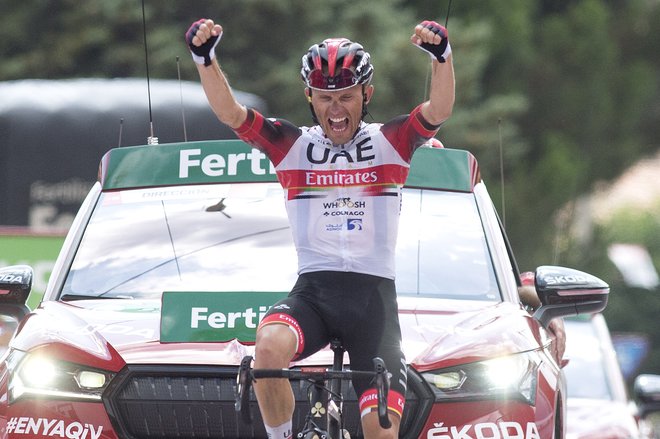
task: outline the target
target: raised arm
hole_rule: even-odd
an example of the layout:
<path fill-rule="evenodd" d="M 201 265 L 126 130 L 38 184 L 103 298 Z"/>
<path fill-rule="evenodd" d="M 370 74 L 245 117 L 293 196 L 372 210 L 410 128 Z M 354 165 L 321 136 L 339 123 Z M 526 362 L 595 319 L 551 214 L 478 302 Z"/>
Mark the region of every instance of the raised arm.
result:
<path fill-rule="evenodd" d="M 421 113 L 428 122 L 434 125 L 439 125 L 451 116 L 455 98 L 455 83 L 451 52 L 451 48 L 448 41 L 448 33 L 444 27 L 433 21 L 424 21 L 415 27 L 414 32 L 411 38 L 412 43 L 431 55 L 432 70 L 429 100 L 422 105 Z"/>
<path fill-rule="evenodd" d="M 219 42 L 222 35 L 222 27 L 209 19 L 201 19 L 191 25 L 186 34 L 186 40 L 198 70 L 203 88 L 212 109 L 220 121 L 232 128 L 236 129 L 247 119 L 247 109 L 236 100 L 226 77 L 218 64 L 215 54 L 215 48 Z"/>

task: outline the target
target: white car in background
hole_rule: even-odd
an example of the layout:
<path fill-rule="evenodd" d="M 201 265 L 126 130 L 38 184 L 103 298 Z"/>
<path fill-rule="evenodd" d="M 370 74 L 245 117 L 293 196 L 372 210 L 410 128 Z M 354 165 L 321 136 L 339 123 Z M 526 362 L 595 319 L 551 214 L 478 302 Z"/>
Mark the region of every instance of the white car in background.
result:
<path fill-rule="evenodd" d="M 567 439 L 624 439 L 653 438 L 650 427 L 642 417 L 638 406 L 630 397 L 616 354 L 605 318 L 601 313 L 565 318 L 566 337 L 567 343 L 565 357 L 569 362 L 563 369 L 566 376 L 567 388 Z"/>

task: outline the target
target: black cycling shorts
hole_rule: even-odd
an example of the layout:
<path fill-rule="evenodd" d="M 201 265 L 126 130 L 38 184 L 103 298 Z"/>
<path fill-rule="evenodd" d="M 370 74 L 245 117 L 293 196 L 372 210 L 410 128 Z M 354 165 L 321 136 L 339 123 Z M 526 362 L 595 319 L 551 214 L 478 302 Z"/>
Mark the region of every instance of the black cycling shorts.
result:
<path fill-rule="evenodd" d="M 388 371 L 392 374 L 390 408 L 401 415 L 406 385 L 406 363 L 401 347 L 401 332 L 399 324 L 395 285 L 393 280 L 365 274 L 346 272 L 322 271 L 302 274 L 287 297 L 273 306 L 266 315 L 261 324 L 280 323 L 288 324 L 299 336 L 299 349 L 295 361 L 307 357 L 327 346 L 332 338 L 339 337 L 349 356 L 351 370 L 373 370 L 373 357 L 380 357 L 385 361 Z M 353 385 L 359 398 L 372 387 L 369 380 L 354 380 Z M 365 403 L 360 405 L 362 412 L 369 404 Z"/>

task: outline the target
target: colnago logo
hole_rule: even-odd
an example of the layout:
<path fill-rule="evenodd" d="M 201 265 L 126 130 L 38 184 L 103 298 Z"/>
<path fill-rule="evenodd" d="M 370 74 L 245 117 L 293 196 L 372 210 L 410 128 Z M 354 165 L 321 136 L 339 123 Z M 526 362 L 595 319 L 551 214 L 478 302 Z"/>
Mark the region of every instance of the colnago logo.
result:
<path fill-rule="evenodd" d="M 211 177 L 215 177 L 224 175 L 233 176 L 238 175 L 240 166 L 242 162 L 249 162 L 249 168 L 251 173 L 255 175 L 275 174 L 275 170 L 272 164 L 263 153 L 258 150 L 253 148 L 250 153 L 229 153 L 225 155 L 217 154 L 212 154 L 202 155 L 202 149 L 184 149 L 179 152 L 179 178 L 188 178 L 191 170 L 199 168 L 203 174 Z"/>
<path fill-rule="evenodd" d="M 427 433 L 427 439 L 541 439 L 535 423 L 529 422 L 524 426 L 517 422 L 509 421 L 496 422 L 498 423 L 490 422 L 479 423 L 473 425 L 469 424 L 458 426 L 445 427 L 442 422 L 438 423 L 434 423 L 434 428 L 429 429 Z"/>
<path fill-rule="evenodd" d="M 339 210 L 341 211 L 324 212 L 322 215 L 327 217 L 330 216 L 334 217 L 339 216 L 363 216 L 365 215 L 365 211 L 349 211 Z"/>
<path fill-rule="evenodd" d="M 39 436 L 42 437 L 55 437 L 71 439 L 99 439 L 103 431 L 103 427 L 79 422 L 66 422 L 62 420 L 42 418 L 22 417 L 12 417 L 6 423 L 6 434 Z"/>

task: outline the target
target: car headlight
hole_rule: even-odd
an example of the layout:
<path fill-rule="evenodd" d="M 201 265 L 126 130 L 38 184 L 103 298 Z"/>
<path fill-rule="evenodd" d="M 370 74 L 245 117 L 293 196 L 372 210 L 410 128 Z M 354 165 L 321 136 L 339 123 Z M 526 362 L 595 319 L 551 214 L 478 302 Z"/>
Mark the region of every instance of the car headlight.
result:
<path fill-rule="evenodd" d="M 446 401 L 458 399 L 518 399 L 533 405 L 535 400 L 539 360 L 537 355 L 531 352 L 517 354 L 422 373 L 423 377 L 433 390 L 437 401 Z"/>
<path fill-rule="evenodd" d="M 95 401 L 101 401 L 101 395 L 114 375 L 113 373 L 51 358 L 37 353 L 27 353 L 14 350 L 7 357 L 7 364 L 10 372 L 9 385 L 8 384 L 10 403 L 25 397 L 77 399 Z"/>

